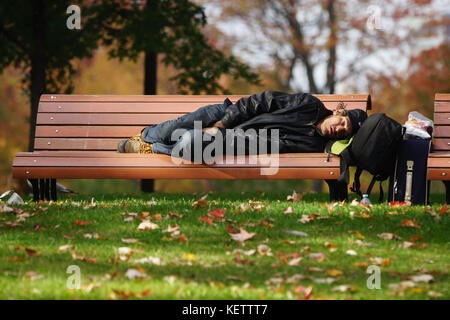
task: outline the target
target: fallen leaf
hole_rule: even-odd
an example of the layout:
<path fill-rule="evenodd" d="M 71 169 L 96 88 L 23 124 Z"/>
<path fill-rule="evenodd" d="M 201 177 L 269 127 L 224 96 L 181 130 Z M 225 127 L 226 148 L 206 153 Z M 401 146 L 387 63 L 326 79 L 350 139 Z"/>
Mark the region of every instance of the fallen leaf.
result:
<path fill-rule="evenodd" d="M 308 300 L 311 296 L 313 291 L 313 287 L 311 286 L 305 287 L 301 285 L 294 287 L 291 289 L 293 293 L 297 295 L 304 296 L 303 299 Z"/>
<path fill-rule="evenodd" d="M 288 195 L 287 197 L 287 201 L 290 202 L 297 202 L 301 201 L 302 195 L 297 194 L 295 190 L 293 190 L 293 194 L 292 195 Z"/>
<path fill-rule="evenodd" d="M 75 224 L 85 226 L 83 225 L 88 225 L 94 222 L 92 221 L 84 221 L 76 219 L 75 222 Z"/>
<path fill-rule="evenodd" d="M 207 198 L 208 194 L 205 194 L 205 195 L 193 203 L 192 204 L 194 207 L 199 208 L 205 208 L 207 205 Z"/>
<path fill-rule="evenodd" d="M 297 258 L 292 259 L 286 263 L 290 266 L 295 266 L 299 265 L 299 264 L 302 259 L 303 258 L 299 257 Z"/>
<path fill-rule="evenodd" d="M 162 219 L 162 215 L 159 213 L 155 214 L 153 214 L 152 217 L 153 220 L 158 221 Z"/>
<path fill-rule="evenodd" d="M 258 245 L 257 250 L 259 255 L 264 256 L 273 256 L 273 254 L 270 247 L 264 244 L 260 244 L 262 245 Z"/>
<path fill-rule="evenodd" d="M 405 249 L 409 248 L 414 245 L 413 244 L 412 242 L 405 241 L 398 247 Z"/>
<path fill-rule="evenodd" d="M 215 217 L 201 216 L 199 219 L 200 222 L 202 222 L 206 223 L 210 225 L 213 225 L 215 219 L 213 218 Z"/>
<path fill-rule="evenodd" d="M 447 205 L 448 204 L 444 203 L 439 212 L 441 214 L 445 214 L 448 210 Z"/>
<path fill-rule="evenodd" d="M 144 273 L 146 272 L 142 269 L 138 270 L 138 269 L 131 268 L 126 271 L 125 275 L 128 279 L 133 280 L 137 278 L 145 278 L 148 276 Z"/>
<path fill-rule="evenodd" d="M 357 252 L 353 250 L 347 250 L 346 253 L 347 255 L 356 256 L 357 254 Z"/>
<path fill-rule="evenodd" d="M 329 284 L 333 283 L 337 281 L 335 278 L 327 277 L 329 278 L 313 278 L 313 282 L 321 284 Z"/>
<path fill-rule="evenodd" d="M 136 239 L 132 238 L 126 239 L 122 238 L 121 241 L 128 244 L 132 243 L 136 243 L 139 241 Z"/>
<path fill-rule="evenodd" d="M 434 279 L 432 275 L 427 274 L 424 274 L 420 275 L 412 276 L 411 279 L 414 282 L 422 282 L 429 283 L 433 281 Z"/>
<path fill-rule="evenodd" d="M 355 241 L 355 245 L 356 244 L 360 246 L 368 247 L 372 247 L 376 246 L 376 244 L 371 242 L 364 242 L 358 239 Z"/>
<path fill-rule="evenodd" d="M 385 259 L 378 257 L 370 257 L 369 259 L 371 263 L 378 265 L 381 265 L 386 266 L 390 264 L 390 260 L 389 259 Z"/>
<path fill-rule="evenodd" d="M 159 228 L 159 226 L 158 225 L 147 220 L 146 220 L 139 224 L 138 229 L 138 230 L 142 231 L 147 230 L 154 230 Z"/>
<path fill-rule="evenodd" d="M 252 233 L 249 233 L 245 230 L 241 228 L 240 227 L 240 232 L 235 234 L 229 233 L 229 234 L 233 240 L 242 242 L 252 238 L 256 233 L 250 232 Z"/>
<path fill-rule="evenodd" d="M 341 286 L 337 286 L 333 288 L 332 287 L 332 291 L 344 292 L 351 291 L 355 291 L 357 287 L 353 285 L 339 285 Z"/>
<path fill-rule="evenodd" d="M 413 243 L 422 239 L 422 235 L 419 234 L 419 235 L 411 237 L 408 241 L 410 242 L 414 242 Z"/>
<path fill-rule="evenodd" d="M 206 214 L 214 216 L 216 219 L 220 219 L 224 217 L 225 216 L 225 212 L 220 209 L 216 209 L 216 210 L 209 212 Z"/>
<path fill-rule="evenodd" d="M 343 273 L 343 271 L 335 269 L 328 269 L 330 270 L 326 270 L 327 275 L 334 277 L 339 276 L 341 276 Z"/>
<path fill-rule="evenodd" d="M 309 222 L 313 220 L 314 219 L 310 216 L 306 215 L 302 215 L 302 218 L 298 220 L 300 222 L 304 224 Z"/>
<path fill-rule="evenodd" d="M 377 238 L 378 237 L 385 240 L 400 239 L 402 238 L 392 233 L 380 233 L 382 234 L 377 234 Z"/>
<path fill-rule="evenodd" d="M 74 249 L 74 245 L 67 244 L 69 245 L 63 245 L 59 247 L 59 251 L 63 251 L 70 250 Z"/>
<path fill-rule="evenodd" d="M 286 233 L 297 236 L 306 237 L 308 237 L 308 234 L 304 232 L 295 230 L 286 230 L 282 229 L 279 231 Z"/>
<path fill-rule="evenodd" d="M 325 258 L 326 260 L 326 257 L 324 253 L 320 252 L 321 253 L 312 253 L 308 254 L 308 257 L 312 259 L 316 260 L 320 262 L 324 260 Z"/>
<path fill-rule="evenodd" d="M 285 214 L 293 214 L 295 213 L 293 207 L 289 206 L 285 211 L 282 212 Z"/>
<path fill-rule="evenodd" d="M 39 252 L 36 250 L 28 248 L 24 248 L 24 249 L 28 256 L 35 256 L 39 255 Z"/>
<path fill-rule="evenodd" d="M 161 260 L 160 258 L 156 257 L 148 256 L 150 257 L 147 257 L 139 259 L 133 261 L 134 263 L 147 264 L 160 265 L 164 265 Z"/>
<path fill-rule="evenodd" d="M 94 263 L 96 262 L 96 258 L 87 258 L 83 255 L 84 256 L 79 256 L 77 252 L 78 251 L 74 251 L 72 254 L 72 258 L 76 260 L 82 261 L 88 263 Z"/>
<path fill-rule="evenodd" d="M 183 258 L 184 260 L 191 261 L 196 261 L 197 259 L 195 255 L 196 254 L 190 253 L 183 253 L 182 259 Z"/>
<path fill-rule="evenodd" d="M 365 238 L 359 231 L 355 230 L 349 230 L 348 232 L 350 233 L 354 233 L 355 237 L 360 239 L 364 239 Z"/>
<path fill-rule="evenodd" d="M 401 226 L 406 227 L 421 228 L 421 227 L 417 222 L 417 218 L 416 218 L 413 220 L 406 219 L 402 220 Z"/>

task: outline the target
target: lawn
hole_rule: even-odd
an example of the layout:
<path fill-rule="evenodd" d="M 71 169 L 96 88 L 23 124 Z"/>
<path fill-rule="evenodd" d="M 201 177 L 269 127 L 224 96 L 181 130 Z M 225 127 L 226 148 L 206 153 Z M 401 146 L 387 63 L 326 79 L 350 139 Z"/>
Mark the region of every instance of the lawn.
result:
<path fill-rule="evenodd" d="M 409 207 L 397 205 L 376 204 L 371 208 L 343 203 L 328 203 L 326 194 L 307 194 L 295 201 L 288 201 L 289 194 L 247 192 L 243 193 L 208 193 L 206 198 L 201 194 L 106 195 L 92 199 L 86 196 L 61 197 L 61 201 L 34 203 L 27 198 L 26 204 L 9 209 L 0 204 L 0 299 L 450 299 L 449 276 L 450 266 L 449 243 L 449 216 L 442 195 L 432 195 L 432 207 Z M 377 273 L 367 274 L 368 267 L 378 269 L 380 289 L 368 288 L 367 283 L 374 285 Z"/>

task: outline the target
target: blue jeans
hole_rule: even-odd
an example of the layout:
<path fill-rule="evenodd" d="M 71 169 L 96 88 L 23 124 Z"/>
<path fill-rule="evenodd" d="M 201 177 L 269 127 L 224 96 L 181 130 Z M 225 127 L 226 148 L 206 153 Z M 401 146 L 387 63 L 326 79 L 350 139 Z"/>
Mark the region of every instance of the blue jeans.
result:
<path fill-rule="evenodd" d="M 173 147 L 181 148 L 186 145 L 191 145 L 194 140 L 194 136 L 199 135 L 208 135 L 210 141 L 212 138 L 208 133 L 200 132 L 196 132 L 199 130 L 194 130 L 194 121 L 201 121 L 202 128 L 210 127 L 215 123 L 224 117 L 226 108 L 233 103 L 227 98 L 226 98 L 222 104 L 215 104 L 204 106 L 193 112 L 184 115 L 176 119 L 170 120 L 147 127 L 142 132 L 142 137 L 145 142 L 153 144 L 152 148 L 153 152 L 158 153 L 171 155 Z M 171 140 L 172 132 L 177 129 L 187 129 L 188 131 L 175 141 Z M 207 141 L 206 145 L 211 143 Z M 203 141 L 207 139 L 202 139 Z"/>

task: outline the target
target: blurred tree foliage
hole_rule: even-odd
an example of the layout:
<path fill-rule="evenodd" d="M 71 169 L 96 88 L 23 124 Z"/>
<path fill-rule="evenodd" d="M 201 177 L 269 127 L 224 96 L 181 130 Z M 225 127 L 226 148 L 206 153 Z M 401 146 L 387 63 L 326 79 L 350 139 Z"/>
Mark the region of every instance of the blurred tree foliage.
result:
<path fill-rule="evenodd" d="M 178 71 L 174 78 L 178 85 L 179 93 L 186 93 L 188 89 L 193 93 L 227 91 L 217 83 L 222 73 L 231 73 L 235 78 L 243 77 L 252 81 L 258 81 L 258 76 L 232 56 L 228 57 L 208 44 L 201 31 L 206 22 L 203 8 L 186 0 L 153 0 L 149 6 L 145 1 L 118 0 L 114 1 L 82 1 L 77 4 L 81 9 L 81 29 L 70 29 L 65 26 L 69 16 L 66 11 L 71 4 L 68 0 L 55 1 L 43 0 L 5 0 L 0 7 L 0 72 L 6 67 L 12 65 L 23 70 L 24 88 L 31 98 L 29 150 L 33 149 L 35 127 L 39 98 L 42 93 L 70 93 L 73 89 L 72 81 L 75 70 L 72 63 L 75 58 L 90 57 L 99 44 L 107 45 L 111 57 L 136 59 L 140 52 L 151 50 L 156 53 L 165 53 L 163 63 L 173 65 Z"/>

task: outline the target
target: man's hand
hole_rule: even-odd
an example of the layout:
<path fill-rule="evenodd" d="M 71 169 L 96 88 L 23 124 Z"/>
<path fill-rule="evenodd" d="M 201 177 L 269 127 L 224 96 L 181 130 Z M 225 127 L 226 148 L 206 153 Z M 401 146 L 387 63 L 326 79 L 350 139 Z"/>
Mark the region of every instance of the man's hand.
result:
<path fill-rule="evenodd" d="M 215 135 L 217 133 L 218 129 L 218 127 L 210 127 L 208 128 L 203 128 L 202 131 L 207 133 L 211 135 Z"/>
<path fill-rule="evenodd" d="M 224 128 L 225 128 L 225 127 L 222 121 L 220 121 L 216 122 L 213 126 L 213 127 Z"/>
<path fill-rule="evenodd" d="M 222 121 L 217 121 L 219 122 L 214 123 L 212 127 L 202 129 L 202 131 L 207 133 L 211 135 L 215 135 L 217 132 L 219 127 L 220 128 L 225 128 L 225 127 Z"/>

